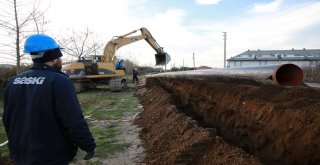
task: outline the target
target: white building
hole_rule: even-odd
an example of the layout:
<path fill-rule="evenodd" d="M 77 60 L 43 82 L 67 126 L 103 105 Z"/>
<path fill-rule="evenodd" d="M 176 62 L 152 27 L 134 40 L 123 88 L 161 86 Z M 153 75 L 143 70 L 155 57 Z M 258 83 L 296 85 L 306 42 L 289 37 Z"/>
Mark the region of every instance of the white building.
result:
<path fill-rule="evenodd" d="M 227 67 L 230 68 L 234 68 L 251 66 L 274 65 L 282 64 L 286 64 L 288 63 L 297 65 L 303 68 L 313 68 L 320 64 L 320 49 L 307 49 L 297 50 L 291 49 L 293 50 L 261 50 L 253 51 L 249 50 L 231 58 L 227 59 Z"/>

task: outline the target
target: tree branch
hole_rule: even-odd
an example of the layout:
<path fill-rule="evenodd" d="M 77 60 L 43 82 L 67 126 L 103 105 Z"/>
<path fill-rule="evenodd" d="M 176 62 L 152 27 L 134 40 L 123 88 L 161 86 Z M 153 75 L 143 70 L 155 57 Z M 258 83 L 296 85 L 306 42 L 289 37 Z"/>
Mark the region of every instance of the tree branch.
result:
<path fill-rule="evenodd" d="M 15 54 L 18 67 L 20 64 L 20 60 L 26 55 L 22 54 L 21 56 L 21 44 L 27 34 L 36 31 L 39 33 L 44 30 L 44 26 L 48 23 L 45 21 L 44 12 L 40 11 L 40 3 L 36 2 L 34 3 L 30 12 L 24 16 L 21 14 L 23 10 L 26 10 L 26 5 L 29 3 L 22 3 L 21 1 L 17 2 L 19 0 L 5 0 L 5 8 L 1 5 L 0 24 L 0 28 L 4 29 L 7 33 L 7 35 L 1 34 L 1 35 L 6 37 L 10 39 L 15 44 L 3 43 L 0 44 L 1 47 L 6 47 L 9 49 L 14 50 L 15 53 L 10 54 L 12 55 Z M 34 22 L 34 24 L 30 24 L 30 22 Z M 7 54 L 9 53 L 3 52 Z M 32 29 L 34 30 L 27 30 Z"/>

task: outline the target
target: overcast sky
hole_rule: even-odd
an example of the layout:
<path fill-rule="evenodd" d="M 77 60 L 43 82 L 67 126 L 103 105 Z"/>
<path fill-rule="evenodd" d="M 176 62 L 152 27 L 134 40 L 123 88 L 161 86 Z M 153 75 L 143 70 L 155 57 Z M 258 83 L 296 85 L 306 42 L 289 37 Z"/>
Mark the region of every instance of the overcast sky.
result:
<path fill-rule="evenodd" d="M 223 32 L 227 32 L 227 59 L 250 49 L 250 50 L 299 49 L 320 49 L 320 0 L 41 0 L 42 6 L 50 6 L 46 16 L 49 21 L 47 34 L 54 36 L 60 36 L 67 28 L 75 29 L 75 31 L 84 31 L 87 27 L 96 34 L 103 43 L 107 43 L 113 36 L 125 34 L 141 27 L 146 27 L 164 50 L 170 54 L 172 59 L 169 66 L 193 66 L 192 54 L 195 53 L 196 66 L 206 65 L 212 67 L 223 67 Z M 155 65 L 154 57 L 155 51 L 144 41 L 140 41 L 118 49 L 117 54 L 125 58 L 135 58 L 140 65 Z M 29 0 L 18 0 L 21 1 L 33 1 Z"/>

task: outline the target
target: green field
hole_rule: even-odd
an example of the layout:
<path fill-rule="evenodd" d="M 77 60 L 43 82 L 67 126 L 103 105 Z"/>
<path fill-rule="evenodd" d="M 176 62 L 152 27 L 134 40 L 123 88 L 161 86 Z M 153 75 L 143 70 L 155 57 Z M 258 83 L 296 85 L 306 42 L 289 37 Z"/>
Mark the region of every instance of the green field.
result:
<path fill-rule="evenodd" d="M 0 119 L 1 117 L 0 122 L 0 143 L 2 143 L 6 141 L 7 139 L 7 138 L 3 124 L 2 120 L 3 108 L 3 102 L 2 97 L 0 97 Z M 0 147 L 0 153 L 1 157 L 7 157 L 8 155 L 8 150 L 7 146 L 2 146 L 4 147 Z M 2 92 L 0 92 L 1 96 L 2 95 Z"/>
<path fill-rule="evenodd" d="M 96 152 L 96 158 L 89 161 L 84 162 L 82 161 L 81 164 L 101 164 L 102 160 L 127 149 L 131 144 L 124 141 L 119 140 L 118 135 L 124 130 L 123 119 L 127 118 L 132 116 L 138 112 L 138 102 L 137 98 L 133 96 L 133 89 L 134 85 L 129 85 L 129 89 L 125 92 L 111 92 L 106 90 L 106 87 L 100 87 L 97 89 L 88 91 L 78 94 L 78 98 L 82 108 L 85 117 L 87 121 L 91 131 L 95 139 L 97 145 Z M 0 143 L 6 140 L 5 132 L 1 120 L 0 127 Z M 76 164 L 83 159 L 85 153 L 82 151 L 80 149 L 73 163 Z M 7 147 L 2 147 L 0 150 L 3 156 L 7 156 L 8 152 Z M 3 102 L 1 99 L 1 107 Z M 2 108 L 0 112 L 2 115 Z"/>

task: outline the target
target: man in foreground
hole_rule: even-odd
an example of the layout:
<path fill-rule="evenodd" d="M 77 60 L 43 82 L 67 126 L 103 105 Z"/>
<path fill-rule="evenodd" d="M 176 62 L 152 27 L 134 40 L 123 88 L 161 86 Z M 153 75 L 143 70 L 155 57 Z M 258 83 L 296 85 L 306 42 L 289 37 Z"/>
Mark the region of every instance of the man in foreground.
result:
<path fill-rule="evenodd" d="M 75 156 L 79 147 L 88 153 L 84 159 L 89 159 L 93 157 L 96 145 L 88 126 L 83 116 L 73 85 L 68 76 L 61 72 L 62 64 L 61 58 L 62 54 L 58 45 L 51 37 L 41 34 L 37 34 L 29 37 L 26 41 L 24 47 L 25 53 L 30 53 L 34 63 L 33 67 L 29 70 L 18 75 L 11 79 L 5 90 L 3 122 L 8 136 L 10 156 L 16 165 L 41 164 L 68 164 Z"/>

